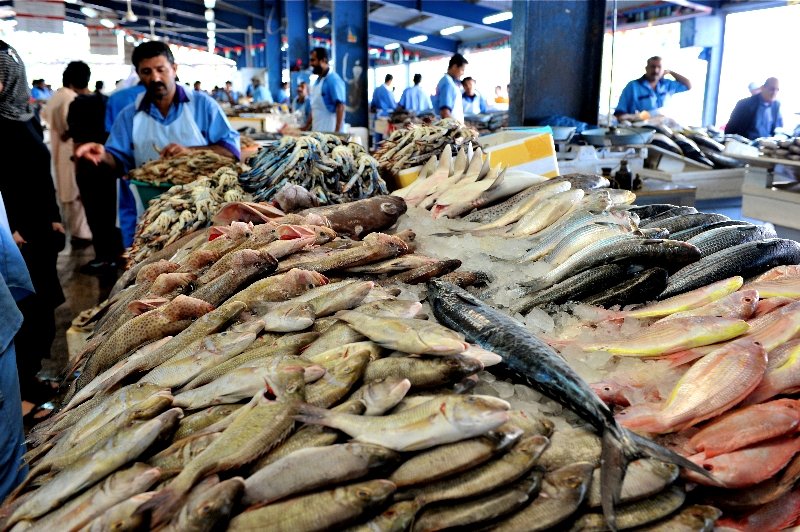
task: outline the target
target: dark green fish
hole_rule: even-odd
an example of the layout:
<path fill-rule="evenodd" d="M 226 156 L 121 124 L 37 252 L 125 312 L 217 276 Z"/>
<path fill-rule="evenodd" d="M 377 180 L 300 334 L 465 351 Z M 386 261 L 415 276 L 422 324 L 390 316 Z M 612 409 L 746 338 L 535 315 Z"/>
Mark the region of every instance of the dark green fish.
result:
<path fill-rule="evenodd" d="M 630 279 L 583 299 L 583 303 L 606 307 L 617 305 L 623 306 L 634 303 L 642 303 L 653 300 L 666 287 L 669 274 L 665 269 L 657 267 L 639 272 Z"/>

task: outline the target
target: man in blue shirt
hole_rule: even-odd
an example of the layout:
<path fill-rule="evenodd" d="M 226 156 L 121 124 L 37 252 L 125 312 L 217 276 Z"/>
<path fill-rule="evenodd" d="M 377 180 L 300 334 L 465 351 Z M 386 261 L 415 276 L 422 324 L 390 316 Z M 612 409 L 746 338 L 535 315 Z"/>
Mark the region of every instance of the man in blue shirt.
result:
<path fill-rule="evenodd" d="M 297 94 L 292 103 L 292 111 L 298 114 L 298 120 L 302 129 L 309 129 L 311 126 L 311 112 L 310 99 L 308 95 L 308 85 L 305 81 L 301 81 L 297 87 Z"/>
<path fill-rule="evenodd" d="M 619 102 L 614 113 L 619 120 L 638 120 L 647 117 L 640 114 L 644 111 L 656 111 L 663 107 L 671 95 L 691 90 L 691 82 L 685 77 L 671 70 L 663 70 L 661 58 L 655 55 L 647 60 L 645 75 L 638 79 L 629 82 L 622 91 Z M 664 75 L 671 75 L 675 80 L 664 79 Z"/>
<path fill-rule="evenodd" d="M 462 122 L 464 119 L 461 85 L 460 81 L 465 71 L 465 65 L 469 63 L 462 55 L 457 53 L 450 58 L 447 72 L 439 82 L 436 89 L 436 106 L 441 118 L 445 118 L 452 117 Z"/>
<path fill-rule="evenodd" d="M 486 100 L 482 95 L 475 90 L 475 81 L 472 77 L 467 77 L 462 80 L 463 91 L 462 98 L 464 113 L 466 115 L 471 115 L 485 113 L 487 112 L 488 108 Z"/>
<path fill-rule="evenodd" d="M 237 105 L 240 96 L 239 92 L 233 89 L 233 85 L 231 81 L 226 81 L 224 89 L 222 88 L 218 91 L 217 96 L 217 100 L 221 103 L 228 103 L 231 105 Z"/>
<path fill-rule="evenodd" d="M 419 114 L 429 111 L 433 108 L 430 96 L 419 86 L 422 78 L 420 73 L 416 73 L 413 78 L 414 85 L 405 89 L 401 96 L 398 106 Z"/>
<path fill-rule="evenodd" d="M 311 94 L 311 130 L 321 132 L 343 132 L 346 96 L 346 85 L 340 76 L 330 69 L 328 53 L 325 48 L 318 47 L 311 50 L 309 63 L 314 74 L 318 76 L 312 87 Z"/>
<path fill-rule="evenodd" d="M 248 91 L 253 103 L 273 103 L 273 99 L 266 87 L 262 85 L 260 78 L 254 77 L 251 81 L 252 83 L 250 92 Z"/>
<path fill-rule="evenodd" d="M 278 100 L 274 103 L 283 104 L 290 104 L 290 99 L 289 82 L 281 82 L 281 88 L 278 93 Z"/>
<path fill-rule="evenodd" d="M 725 128 L 725 134 L 738 134 L 751 139 L 773 136 L 775 129 L 784 125 L 780 111 L 780 105 L 776 98 L 779 87 L 778 78 L 771 77 L 766 80 L 759 92 L 747 98 L 741 100 L 737 103 Z"/>
<path fill-rule="evenodd" d="M 372 99 L 371 108 L 372 112 L 374 112 L 380 117 L 385 117 L 390 115 L 395 109 L 397 105 L 392 88 L 393 76 L 390 74 L 386 74 L 384 84 L 375 88 Z"/>
<path fill-rule="evenodd" d="M 194 150 L 207 149 L 228 157 L 240 159 L 239 135 L 231 126 L 221 108 L 207 95 L 201 92 L 187 91 L 176 82 L 177 70 L 171 50 L 162 41 L 151 41 L 140 44 L 133 52 L 132 61 L 141 80 L 146 85 L 146 92 L 138 97 L 135 102 L 125 107 L 115 121 L 106 144 L 88 143 L 81 145 L 75 152 L 75 158 L 84 158 L 96 164 L 103 163 L 123 174 L 151 160 L 182 155 Z"/>
<path fill-rule="evenodd" d="M 47 86 L 44 79 L 38 79 L 33 81 L 31 92 L 32 98 L 37 101 L 46 101 L 52 96 L 52 92 Z"/>

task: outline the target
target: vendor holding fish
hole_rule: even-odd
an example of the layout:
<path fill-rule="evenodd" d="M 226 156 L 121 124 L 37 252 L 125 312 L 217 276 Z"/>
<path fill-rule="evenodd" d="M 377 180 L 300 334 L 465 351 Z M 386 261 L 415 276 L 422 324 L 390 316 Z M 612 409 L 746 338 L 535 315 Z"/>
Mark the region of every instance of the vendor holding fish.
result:
<path fill-rule="evenodd" d="M 632 121 L 648 119 L 652 114 L 659 114 L 659 110 L 663 107 L 671 95 L 691 90 L 691 82 L 685 77 L 673 71 L 663 69 L 661 57 L 652 56 L 647 61 L 645 74 L 640 78 L 629 82 L 625 87 L 622 92 L 614 113 L 618 120 L 628 120 Z M 665 75 L 670 75 L 675 80 L 665 79 Z"/>
<path fill-rule="evenodd" d="M 207 94 L 195 91 L 187 91 L 176 83 L 177 66 L 169 46 L 159 41 L 141 43 L 133 52 L 132 62 L 142 82 L 148 88 L 133 103 L 124 108 L 114 122 L 109 136 L 105 144 L 85 143 L 75 150 L 75 158 L 84 158 L 96 164 L 104 163 L 113 168 L 126 172 L 147 162 L 162 157 L 174 157 L 194 150 L 207 149 L 229 157 L 240 159 L 239 134 L 231 126 L 218 104 Z"/>

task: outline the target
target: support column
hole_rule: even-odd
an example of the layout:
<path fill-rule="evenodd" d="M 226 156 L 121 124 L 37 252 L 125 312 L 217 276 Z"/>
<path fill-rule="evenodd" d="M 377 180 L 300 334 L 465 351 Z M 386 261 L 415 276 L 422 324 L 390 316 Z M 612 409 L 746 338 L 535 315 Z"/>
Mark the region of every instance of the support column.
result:
<path fill-rule="evenodd" d="M 606 0 L 562 0 L 557 2 L 514 0 L 512 7 L 513 18 L 511 40 L 512 55 L 509 123 L 513 126 L 533 125 L 541 118 L 552 115 L 569 116 L 594 125 L 598 116 Z"/>
<path fill-rule="evenodd" d="M 333 3 L 332 25 L 333 47 L 333 57 L 335 61 L 335 70 L 343 79 L 347 85 L 346 122 L 355 127 L 368 127 L 368 105 L 367 82 L 368 60 L 368 2 L 361 0 L 339 0 Z"/>
<path fill-rule="evenodd" d="M 265 42 L 266 64 L 268 75 L 268 89 L 272 96 L 273 100 L 277 100 L 278 95 L 282 78 L 281 46 L 282 44 L 281 21 L 281 2 L 275 2 L 266 12 L 267 19 L 265 23 Z"/>
<path fill-rule="evenodd" d="M 308 82 L 309 78 L 308 66 L 310 49 L 308 31 L 309 25 L 309 0 L 283 0 L 283 6 L 287 22 L 286 27 L 286 33 L 288 41 L 288 61 L 290 73 L 290 88 L 292 97 L 296 96 L 296 87 L 302 81 Z"/>
<path fill-rule="evenodd" d="M 717 113 L 719 89 L 724 48 L 725 22 L 726 18 L 725 14 L 716 14 L 708 17 L 701 17 L 708 20 L 702 21 L 702 30 L 706 37 L 704 53 L 708 62 L 704 98 L 702 124 L 706 126 L 713 125 L 717 122 Z"/>

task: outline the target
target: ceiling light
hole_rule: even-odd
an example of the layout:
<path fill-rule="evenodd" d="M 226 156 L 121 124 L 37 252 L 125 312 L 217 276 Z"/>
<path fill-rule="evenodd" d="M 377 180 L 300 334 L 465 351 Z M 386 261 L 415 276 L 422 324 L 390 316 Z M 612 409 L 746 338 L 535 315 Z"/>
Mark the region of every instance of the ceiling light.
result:
<path fill-rule="evenodd" d="M 314 26 L 319 29 L 323 28 L 329 24 L 330 20 L 327 16 L 323 16 L 318 20 L 314 23 Z"/>
<path fill-rule="evenodd" d="M 212 39 L 210 38 L 215 38 L 216 34 L 215 31 L 207 31 L 207 38 Z"/>
<path fill-rule="evenodd" d="M 97 18 L 99 14 L 97 10 L 91 7 L 87 6 L 81 6 L 80 10 L 86 17 L 91 18 Z"/>
<path fill-rule="evenodd" d="M 307 32 L 310 36 L 311 35 L 314 33 L 314 29 L 312 28 L 308 28 Z"/>
<path fill-rule="evenodd" d="M 208 39 L 208 50 L 213 53 L 216 47 L 216 43 L 215 39 Z"/>
<path fill-rule="evenodd" d="M 398 49 L 400 46 L 400 44 L 396 42 L 395 42 L 385 45 L 384 48 L 386 50 L 391 50 Z"/>
<path fill-rule="evenodd" d="M 216 29 L 216 23 L 214 22 L 207 22 L 207 30 L 211 31 L 215 31 Z"/>
<path fill-rule="evenodd" d="M 214 21 L 215 16 L 214 15 L 214 10 L 212 9 L 206 9 L 204 13 L 205 20 L 209 22 Z"/>
<path fill-rule="evenodd" d="M 206 9 L 214 9 L 216 0 L 204 0 L 204 5 Z"/>
<path fill-rule="evenodd" d="M 285 43 L 284 42 L 281 46 L 281 51 L 285 51 L 288 50 L 288 45 Z"/>
<path fill-rule="evenodd" d="M 132 0 L 127 0 L 127 11 L 124 18 L 128 22 L 135 22 L 139 19 L 138 18 L 134 12 L 132 10 Z"/>
<path fill-rule="evenodd" d="M 512 19 L 513 15 L 511 11 L 502 12 L 484 17 L 482 20 L 483 24 L 492 24 Z"/>
<path fill-rule="evenodd" d="M 462 31 L 466 28 L 462 25 L 454 25 L 440 30 L 440 35 L 445 36 L 454 34 Z"/>
<path fill-rule="evenodd" d="M 129 43 L 134 43 L 135 41 L 134 37 L 131 35 L 126 35 L 125 40 Z"/>
<path fill-rule="evenodd" d="M 408 39 L 408 42 L 412 44 L 417 44 L 422 43 L 428 40 L 428 36 L 424 35 L 417 35 L 419 36 L 415 36 Z"/>
<path fill-rule="evenodd" d="M 114 22 L 107 18 L 101 18 L 99 21 L 101 25 L 109 29 L 114 29 L 116 25 L 115 24 Z"/>

